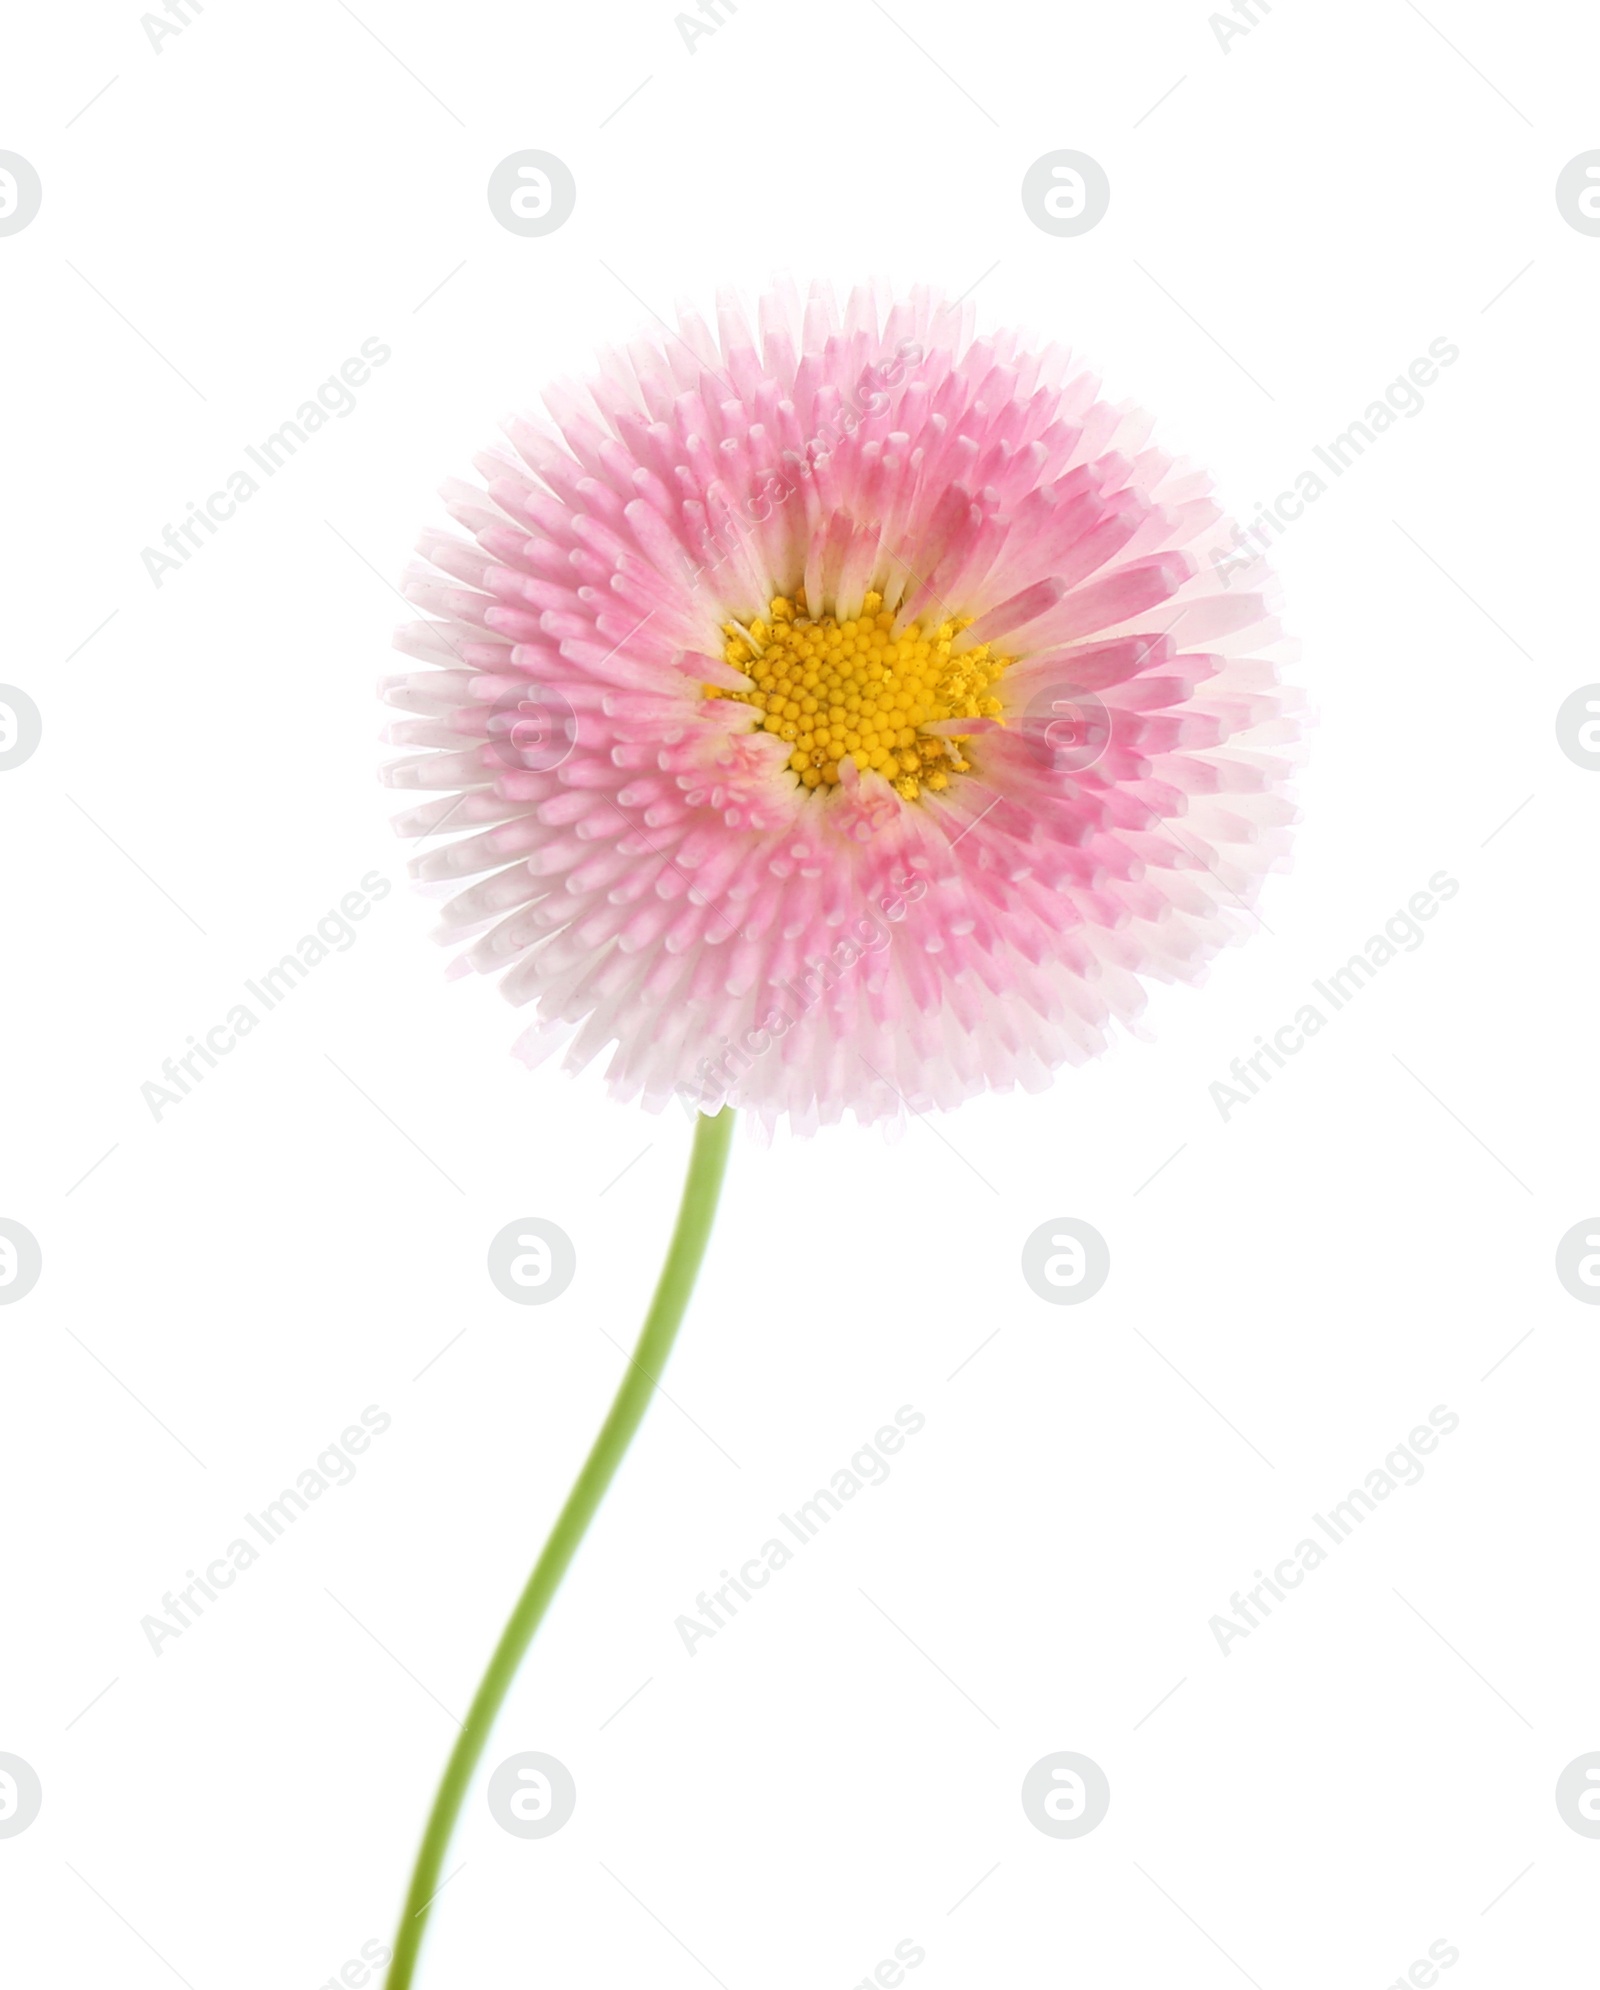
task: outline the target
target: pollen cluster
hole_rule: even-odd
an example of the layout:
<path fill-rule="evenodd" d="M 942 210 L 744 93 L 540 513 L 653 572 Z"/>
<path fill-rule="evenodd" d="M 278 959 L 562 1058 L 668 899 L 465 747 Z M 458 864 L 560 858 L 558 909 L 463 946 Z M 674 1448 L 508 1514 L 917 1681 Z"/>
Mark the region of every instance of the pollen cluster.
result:
<path fill-rule="evenodd" d="M 810 615 L 803 595 L 772 597 L 767 618 L 723 624 L 725 660 L 755 683 L 749 692 L 705 686 L 707 696 L 735 699 L 753 707 L 759 727 L 791 745 L 788 766 L 808 791 L 838 784 L 843 761 L 881 773 L 907 801 L 948 787 L 951 775 L 969 770 L 966 736 L 928 736 L 924 726 L 953 719 L 999 718 L 1003 707 L 990 690 L 1010 661 L 981 644 L 952 655 L 953 642 L 972 618 L 954 618 L 926 628 L 911 621 L 898 634 L 878 592 L 867 593 L 859 616 L 841 621 L 831 614 Z"/>

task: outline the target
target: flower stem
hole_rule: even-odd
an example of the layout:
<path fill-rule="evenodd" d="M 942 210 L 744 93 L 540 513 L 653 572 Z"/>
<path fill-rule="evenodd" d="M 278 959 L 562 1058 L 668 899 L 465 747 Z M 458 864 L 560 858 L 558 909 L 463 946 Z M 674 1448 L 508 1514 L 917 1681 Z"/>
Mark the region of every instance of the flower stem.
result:
<path fill-rule="evenodd" d="M 447 1764 L 423 1836 L 395 1942 L 386 1990 L 409 1990 L 446 1853 L 468 1787 L 495 1720 L 536 1631 L 639 1426 L 676 1337 L 705 1252 L 726 1167 L 735 1113 L 726 1107 L 714 1116 L 700 1115 L 673 1237 L 638 1341 L 613 1403 L 496 1647 Z"/>

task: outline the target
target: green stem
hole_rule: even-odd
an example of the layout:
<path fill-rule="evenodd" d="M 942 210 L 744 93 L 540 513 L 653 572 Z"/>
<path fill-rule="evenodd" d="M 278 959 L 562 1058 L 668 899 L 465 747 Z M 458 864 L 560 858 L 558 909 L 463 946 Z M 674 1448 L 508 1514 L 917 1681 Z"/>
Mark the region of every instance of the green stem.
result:
<path fill-rule="evenodd" d="M 724 1175 L 734 1119 L 731 1108 L 699 1118 L 675 1230 L 639 1340 L 607 1416 L 498 1643 L 451 1754 L 423 1835 L 395 1942 L 386 1990 L 409 1990 L 449 1844 L 468 1787 L 495 1720 L 538 1627 L 639 1426 L 676 1337 L 705 1252 Z"/>

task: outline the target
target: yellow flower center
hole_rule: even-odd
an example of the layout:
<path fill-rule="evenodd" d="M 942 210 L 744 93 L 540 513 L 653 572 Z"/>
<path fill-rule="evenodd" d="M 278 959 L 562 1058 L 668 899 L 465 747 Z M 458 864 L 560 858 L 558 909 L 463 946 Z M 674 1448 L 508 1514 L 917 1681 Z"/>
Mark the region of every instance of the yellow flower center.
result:
<path fill-rule="evenodd" d="M 809 616 L 803 596 L 772 598 L 768 618 L 723 625 L 725 661 L 755 681 L 750 692 L 704 686 L 707 697 L 726 697 L 753 707 L 759 727 L 791 744 L 788 766 L 807 790 L 836 785 L 843 760 L 881 773 L 907 801 L 948 787 L 951 775 L 968 771 L 967 736 L 930 736 L 923 728 L 944 720 L 1001 716 L 1001 702 L 988 692 L 1010 661 L 981 644 L 952 655 L 953 642 L 972 618 L 956 618 L 925 628 L 915 620 L 893 635 L 894 618 L 875 591 L 865 596 L 861 615 L 842 622 L 831 614 Z"/>

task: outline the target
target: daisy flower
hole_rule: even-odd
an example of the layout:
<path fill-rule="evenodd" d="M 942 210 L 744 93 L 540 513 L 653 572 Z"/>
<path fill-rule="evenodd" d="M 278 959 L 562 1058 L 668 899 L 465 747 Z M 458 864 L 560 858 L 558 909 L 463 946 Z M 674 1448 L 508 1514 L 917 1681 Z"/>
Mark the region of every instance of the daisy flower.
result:
<path fill-rule="evenodd" d="M 547 393 L 548 420 L 520 417 L 444 499 L 460 530 L 425 532 L 405 592 L 426 615 L 395 639 L 423 667 L 385 681 L 385 696 L 410 714 L 388 737 L 425 750 L 387 768 L 390 786 L 438 793 L 399 820 L 403 833 L 451 837 L 412 866 L 434 886 L 474 879 L 447 902 L 443 935 L 535 1017 L 517 1048 L 530 1063 L 562 1049 L 574 1070 L 603 1055 L 612 1092 L 658 1110 L 676 1095 L 709 1112 L 727 1104 L 798 1129 L 953 1106 L 982 1089 L 1039 1088 L 1139 1014 L 1147 982 L 1192 978 L 1223 943 L 1243 934 L 1263 874 L 1281 863 L 1292 810 L 1283 792 L 1295 707 L 1276 670 L 1287 654 L 1255 551 L 1215 504 L 1206 474 L 1152 446 L 1148 414 L 1101 399 L 1098 380 L 1060 347 L 973 332 L 972 310 L 921 290 L 893 305 L 860 288 L 841 309 L 821 285 L 806 298 L 776 287 L 750 319 L 725 299 L 715 333 L 695 316 L 605 356 L 592 380 Z"/>
<path fill-rule="evenodd" d="M 391 788 L 430 792 L 397 826 L 438 843 L 413 866 L 423 884 L 447 891 L 443 936 L 534 1016 L 518 1048 L 532 1062 L 561 1049 L 574 1069 L 604 1054 L 613 1093 L 658 1109 L 677 1096 L 699 1110 L 679 1219 L 652 1305 L 609 1414 L 504 1631 L 445 1767 L 395 1938 L 388 1990 L 410 1986 L 456 1819 L 511 1681 L 648 1405 L 682 1319 L 713 1222 L 736 1109 L 798 1130 L 954 1105 L 982 1089 L 1037 1088 L 1137 1017 L 1148 981 L 1191 977 L 1246 926 L 1262 878 L 1284 858 L 1295 703 L 1276 674 L 1285 652 L 1255 548 L 1218 510 L 1205 474 L 1151 446 L 1148 416 L 1101 400 L 1097 381 L 1060 348 L 974 333 L 971 310 L 920 290 L 901 303 L 778 288 L 748 321 L 736 303 L 605 356 L 593 380 L 547 394 L 548 420 L 517 417 L 477 464 L 483 483 L 445 486 L 457 532 L 428 531 L 405 591 L 425 615 L 395 639 L 420 667 L 386 681 L 394 743 L 419 750 L 385 770 Z"/>

